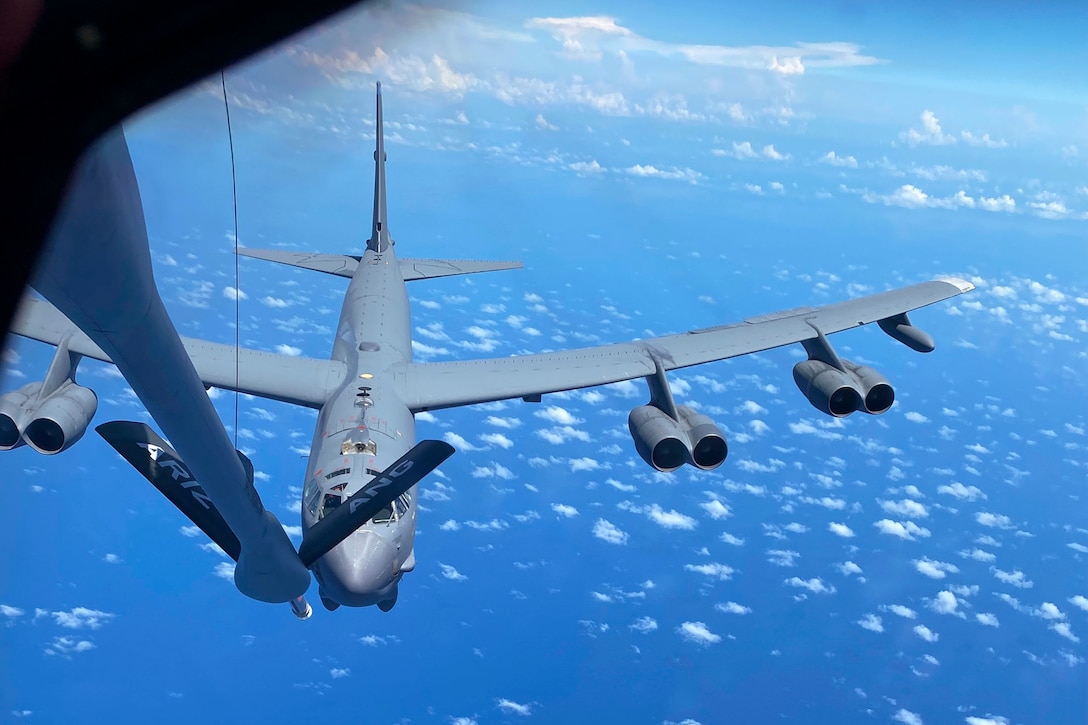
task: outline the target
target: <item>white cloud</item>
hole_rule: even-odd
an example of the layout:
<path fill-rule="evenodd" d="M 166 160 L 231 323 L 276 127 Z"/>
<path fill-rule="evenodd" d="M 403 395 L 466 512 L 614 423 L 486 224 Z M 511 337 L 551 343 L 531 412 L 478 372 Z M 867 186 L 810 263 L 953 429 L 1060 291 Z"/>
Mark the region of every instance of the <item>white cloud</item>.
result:
<path fill-rule="evenodd" d="M 834 586 L 826 583 L 819 578 L 802 579 L 798 577 L 793 577 L 784 581 L 785 583 L 793 587 L 806 589 L 816 594 L 834 594 L 836 590 Z"/>
<path fill-rule="evenodd" d="M 710 632 L 706 625 L 702 622 L 697 621 L 693 622 L 685 621 L 677 628 L 677 632 L 686 640 L 704 646 L 717 643 L 721 641 L 721 636 Z"/>
<path fill-rule="evenodd" d="M 579 513 L 575 507 L 564 504 L 552 504 L 551 507 L 556 513 L 563 517 L 570 518 L 577 516 Z"/>
<path fill-rule="evenodd" d="M 976 521 L 981 525 L 989 527 L 1006 529 L 1012 527 L 1012 523 L 1008 516 L 986 512 L 977 512 L 975 516 Z"/>
<path fill-rule="evenodd" d="M 1088 612 L 1088 597 L 1081 595 L 1076 595 L 1068 599 L 1069 602 L 1081 609 Z"/>
<path fill-rule="evenodd" d="M 1050 602 L 1043 602 L 1039 608 L 1039 613 L 1042 618 L 1053 620 L 1064 620 L 1066 616 L 1056 605 Z"/>
<path fill-rule="evenodd" d="M 897 722 L 903 725 L 924 725 L 922 718 L 917 714 L 901 707 L 895 714 L 892 719 Z"/>
<path fill-rule="evenodd" d="M 858 162 L 854 156 L 839 156 L 833 151 L 829 151 L 819 159 L 819 163 L 827 164 L 832 166 L 854 168 L 858 168 Z"/>
<path fill-rule="evenodd" d="M 554 131 L 558 130 L 558 127 L 550 122 L 541 114 L 537 114 L 534 122 L 536 127 L 541 130 Z"/>
<path fill-rule="evenodd" d="M 448 443 L 455 448 L 462 451 L 476 451 L 483 449 L 470 443 L 460 435 L 451 431 L 445 431 L 442 436 L 444 441 Z"/>
<path fill-rule="evenodd" d="M 53 641 L 43 649 L 45 654 L 65 658 L 70 658 L 72 654 L 82 653 L 90 650 L 96 647 L 94 643 L 87 640 L 78 640 L 67 637 L 55 637 Z"/>
<path fill-rule="evenodd" d="M 939 613 L 944 614 L 951 614 L 959 616 L 964 616 L 958 609 L 959 601 L 955 595 L 950 591 L 946 590 L 941 590 L 929 604 L 930 608 Z"/>
<path fill-rule="evenodd" d="M 735 570 L 731 567 L 720 563 L 712 562 L 714 563 L 700 564 L 696 565 L 688 564 L 684 566 L 685 570 L 702 574 L 711 577 L 716 577 L 721 580 L 726 580 L 730 579 Z"/>
<path fill-rule="evenodd" d="M 936 115 L 931 110 L 925 110 L 921 115 L 921 129 L 912 128 L 900 134 L 900 139 L 912 147 L 922 144 L 935 145 L 944 145 L 953 144 L 960 140 L 969 145 L 990 148 L 1001 148 L 1007 146 L 1007 142 L 1002 139 L 993 139 L 987 132 L 979 135 L 967 130 L 961 131 L 958 137 L 952 134 L 945 133 Z"/>
<path fill-rule="evenodd" d="M 912 128 L 900 134 L 900 138 L 912 147 L 921 144 L 943 145 L 955 143 L 956 137 L 944 133 L 939 121 L 934 113 L 929 110 L 924 110 L 920 117 L 921 123 L 921 129 Z"/>
<path fill-rule="evenodd" d="M 999 623 L 998 618 L 993 613 L 977 613 L 975 616 L 976 621 L 985 626 L 998 627 Z"/>
<path fill-rule="evenodd" d="M 897 206 L 911 209 L 936 208 L 951 210 L 962 208 L 981 208 L 988 211 L 1001 211 L 1010 212 L 1015 211 L 1015 201 L 1007 196 L 996 199 L 981 198 L 975 199 L 962 190 L 958 191 L 947 197 L 932 196 L 915 185 L 905 183 L 890 194 L 884 195 L 865 190 L 861 195 L 862 199 L 869 203 L 879 203 L 888 206 Z"/>
<path fill-rule="evenodd" d="M 863 574 L 862 569 L 854 561 L 846 561 L 836 566 L 843 575 L 848 576 L 852 574 Z"/>
<path fill-rule="evenodd" d="M 568 164 L 568 168 L 580 175 L 597 175 L 605 172 L 608 170 L 600 165 L 598 161 L 593 159 L 587 162 L 585 161 L 579 161 Z"/>
<path fill-rule="evenodd" d="M 804 73 L 804 66 L 800 57 L 796 56 L 785 57 L 780 60 L 777 56 L 772 56 L 768 69 L 781 75 L 800 75 Z"/>
<path fill-rule="evenodd" d="M 490 445 L 495 445 L 504 449 L 508 449 L 514 446 L 514 442 L 504 435 L 499 433 L 486 433 L 478 435 L 482 441 Z"/>
<path fill-rule="evenodd" d="M 741 143 L 733 142 L 733 148 L 731 152 L 723 149 L 712 149 L 711 153 L 716 156 L 720 156 L 729 157 L 741 160 L 763 159 L 775 161 L 782 161 L 789 160 L 792 156 L 780 152 L 772 145 L 767 145 L 758 151 L 752 147 L 751 143 L 746 141 Z"/>
<path fill-rule="evenodd" d="M 1035 584 L 1025 576 L 1023 571 L 1017 569 L 1011 572 L 1004 571 L 995 567 L 991 567 L 991 571 L 998 580 L 1018 588 L 1032 588 Z"/>
<path fill-rule="evenodd" d="M 596 521 L 593 530 L 593 535 L 598 538 L 608 543 L 620 545 L 621 544 L 626 544 L 628 540 L 628 534 L 606 520 L 602 518 Z"/>
<path fill-rule="evenodd" d="M 915 540 L 919 538 L 929 537 L 931 532 L 927 528 L 920 527 L 912 521 L 900 522 L 887 519 L 882 519 L 874 524 L 881 533 L 890 535 L 907 540 Z"/>
<path fill-rule="evenodd" d="M 704 178 L 702 173 L 690 168 L 682 168 L 660 169 L 652 165 L 645 165 L 637 164 L 623 170 L 629 175 L 640 177 L 654 177 L 663 179 L 687 181 L 688 183 L 695 184 Z"/>
<path fill-rule="evenodd" d="M 963 557 L 982 562 L 993 562 L 997 557 L 992 553 L 976 548 L 970 551 L 964 550 L 958 553 Z"/>
<path fill-rule="evenodd" d="M 645 634 L 654 631 L 658 629 L 658 624 L 656 620 L 649 616 L 644 616 L 635 620 L 629 627 L 631 629 L 637 632 Z"/>
<path fill-rule="evenodd" d="M 873 632 L 880 633 L 884 631 L 881 618 L 874 614 L 869 613 L 869 614 L 864 615 L 862 619 L 857 621 L 857 624 L 862 628 Z"/>
<path fill-rule="evenodd" d="M 531 715 L 531 706 L 528 704 L 521 704 L 505 698 L 501 698 L 496 701 L 496 707 L 501 710 L 506 715 L 515 714 L 522 716 L 527 716 Z"/>
<path fill-rule="evenodd" d="M 0 616 L 11 618 L 15 618 L 23 615 L 24 611 L 23 609 L 5 604 L 0 604 Z"/>
<path fill-rule="evenodd" d="M 1055 622 L 1048 627 L 1051 630 L 1075 643 L 1080 641 L 1078 637 L 1071 631 L 1071 626 L 1068 622 L 1063 621 L 1059 622 Z"/>
<path fill-rule="evenodd" d="M 969 131 L 965 130 L 960 132 L 960 138 L 969 145 L 990 148 L 1004 148 L 1009 144 L 1003 139 L 993 139 L 987 132 L 980 135 L 973 134 Z"/>
<path fill-rule="evenodd" d="M 921 424 L 929 422 L 928 418 L 922 414 L 914 411 L 909 411 L 904 414 L 904 416 L 908 421 Z"/>
<path fill-rule="evenodd" d="M 583 422 L 583 420 L 576 417 L 564 408 L 557 406 L 549 406 L 541 410 L 534 412 L 535 416 L 556 424 L 561 425 L 573 426 Z"/>
<path fill-rule="evenodd" d="M 467 580 L 467 576 L 459 572 L 456 568 L 451 565 L 439 563 L 441 570 L 442 576 L 447 579 L 454 581 L 463 581 Z"/>
<path fill-rule="evenodd" d="M 720 520 L 728 517 L 732 515 L 730 508 L 717 499 L 713 499 L 699 504 L 707 513 L 711 517 L 716 520 Z"/>
<path fill-rule="evenodd" d="M 945 578 L 947 573 L 958 573 L 958 569 L 955 565 L 930 559 L 924 557 L 914 562 L 917 571 L 931 578 L 937 579 L 941 579 Z"/>
<path fill-rule="evenodd" d="M 505 418 L 494 416 L 488 416 L 484 421 L 486 424 L 506 429 L 515 429 L 521 425 L 521 421 L 516 418 Z"/>
<path fill-rule="evenodd" d="M 974 486 L 966 486 L 958 481 L 948 485 L 939 485 L 936 491 L 940 494 L 950 495 L 958 499 L 973 501 L 979 498 L 985 499 L 987 495 L 978 488 Z"/>
<path fill-rule="evenodd" d="M 80 629 L 85 628 L 96 630 L 113 619 L 116 615 L 112 613 L 81 607 L 76 607 L 67 611 L 55 611 L 50 614 L 59 626 L 72 629 Z"/>
<path fill-rule="evenodd" d="M 853 530 L 845 524 L 832 522 L 828 524 L 828 529 L 833 533 L 844 538 L 849 538 L 855 536 Z"/>
<path fill-rule="evenodd" d="M 910 499 L 905 499 L 897 502 L 880 500 L 879 503 L 881 507 L 886 513 L 911 518 L 924 518 L 928 516 L 928 511 L 924 505 Z"/>
<path fill-rule="evenodd" d="M 734 602 L 730 601 L 725 603 L 719 603 L 715 605 L 715 609 L 724 613 L 741 615 L 745 615 L 752 612 L 751 608 Z"/>
<path fill-rule="evenodd" d="M 924 625 L 919 624 L 912 628 L 916 635 L 927 642 L 933 643 L 939 640 L 939 635 Z"/>
<path fill-rule="evenodd" d="M 978 202 L 979 208 L 987 211 L 996 212 L 1003 212 L 1010 213 L 1015 211 L 1016 207 L 1016 203 L 1014 199 L 1007 194 L 996 198 L 991 198 L 981 197 Z"/>
<path fill-rule="evenodd" d="M 915 611 L 903 605 L 895 604 L 887 606 L 887 609 L 898 616 L 909 619 L 914 619 L 917 615 Z"/>
<path fill-rule="evenodd" d="M 248 295 L 243 291 L 237 290 L 236 288 L 228 286 L 228 287 L 223 288 L 222 293 L 225 298 L 233 300 L 241 299 L 242 300 L 248 299 Z"/>
<path fill-rule="evenodd" d="M 487 466 L 474 467 L 471 473 L 472 478 L 499 478 L 503 480 L 511 480 L 515 478 L 515 474 L 509 469 L 497 463 L 493 463 Z"/>
<path fill-rule="evenodd" d="M 332 668 L 329 672 L 331 679 L 338 679 L 345 678 L 350 676 L 350 668 Z"/>
<path fill-rule="evenodd" d="M 285 344 L 279 344 L 274 347 L 275 352 L 282 355 L 293 356 L 300 356 L 303 351 L 299 348 Z"/>
<path fill-rule="evenodd" d="M 662 527 L 666 528 L 688 530 L 694 529 L 697 525 L 697 521 L 693 518 L 673 510 L 665 511 L 657 504 L 652 504 L 646 512 L 650 519 Z"/>

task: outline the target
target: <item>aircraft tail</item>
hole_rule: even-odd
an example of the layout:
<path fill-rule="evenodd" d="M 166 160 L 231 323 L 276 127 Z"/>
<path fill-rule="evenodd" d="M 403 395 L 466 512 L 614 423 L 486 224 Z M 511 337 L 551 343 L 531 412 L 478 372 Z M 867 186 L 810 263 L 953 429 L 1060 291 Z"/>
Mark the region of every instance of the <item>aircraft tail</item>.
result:
<path fill-rule="evenodd" d="M 384 147 L 381 84 L 378 81 L 376 95 L 376 148 L 374 153 L 375 165 L 375 175 L 374 208 L 371 237 L 368 241 L 367 248 L 376 252 L 381 253 L 393 244 L 387 226 L 387 216 L 385 170 L 386 155 Z"/>
<path fill-rule="evenodd" d="M 500 261 L 410 258 L 397 258 L 403 280 L 408 281 L 522 268 L 522 263 L 517 261 Z M 361 258 L 355 255 L 346 255 L 240 248 L 236 251 L 240 255 L 349 278 L 353 277 Z"/>
<path fill-rule="evenodd" d="M 381 85 L 379 81 L 376 92 L 376 129 L 374 203 L 371 235 L 367 243 L 367 249 L 380 253 L 388 250 L 394 243 L 389 234 L 387 218 L 384 133 Z M 522 264 L 516 261 L 487 261 L 477 260 L 400 258 L 398 262 L 403 279 L 407 281 L 521 268 Z M 362 257 L 355 255 L 331 254 L 238 248 L 238 255 L 265 260 L 349 278 L 353 277 Z"/>

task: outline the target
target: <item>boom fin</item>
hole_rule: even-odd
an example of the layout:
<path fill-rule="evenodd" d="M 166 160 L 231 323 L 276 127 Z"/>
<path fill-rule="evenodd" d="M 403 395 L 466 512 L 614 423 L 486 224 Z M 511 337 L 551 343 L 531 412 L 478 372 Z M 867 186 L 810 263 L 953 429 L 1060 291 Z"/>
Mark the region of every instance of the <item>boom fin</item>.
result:
<path fill-rule="evenodd" d="M 308 568 L 397 498 L 421 480 L 454 453 L 455 449 L 445 442 L 433 440 L 423 440 L 376 477 L 369 484 L 358 491 L 307 530 L 299 550 L 299 556 L 303 564 Z"/>
<path fill-rule="evenodd" d="M 241 549 L 240 542 L 177 453 L 150 427 L 141 422 L 112 421 L 97 426 L 96 430 L 108 444 L 112 447 L 230 557 L 237 562 Z M 254 468 L 244 454 L 238 452 L 248 479 L 252 481 Z"/>

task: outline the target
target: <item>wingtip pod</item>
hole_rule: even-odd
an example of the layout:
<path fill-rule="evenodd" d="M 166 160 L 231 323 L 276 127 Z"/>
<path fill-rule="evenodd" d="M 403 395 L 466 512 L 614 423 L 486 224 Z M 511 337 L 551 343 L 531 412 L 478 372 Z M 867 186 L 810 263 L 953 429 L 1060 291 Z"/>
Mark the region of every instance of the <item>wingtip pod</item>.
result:
<path fill-rule="evenodd" d="M 972 283 L 964 279 L 952 276 L 942 276 L 936 278 L 936 281 L 943 282 L 954 286 L 959 289 L 961 294 L 969 292 L 975 289 L 975 285 Z"/>

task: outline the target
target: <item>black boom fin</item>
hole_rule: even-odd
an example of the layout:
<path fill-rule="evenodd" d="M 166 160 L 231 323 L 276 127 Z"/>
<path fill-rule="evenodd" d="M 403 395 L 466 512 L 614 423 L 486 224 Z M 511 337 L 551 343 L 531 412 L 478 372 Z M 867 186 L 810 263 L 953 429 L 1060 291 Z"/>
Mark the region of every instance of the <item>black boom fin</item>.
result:
<path fill-rule="evenodd" d="M 424 439 L 344 502 L 306 531 L 298 553 L 303 564 L 308 568 L 360 527 L 437 467 L 456 451 L 446 442 Z"/>
<path fill-rule="evenodd" d="M 236 561 L 240 553 L 240 542 L 177 453 L 151 427 L 139 422 L 113 421 L 96 426 L 96 431 L 112 447 L 230 557 Z M 252 482 L 253 474 L 252 464 L 240 451 L 238 453 L 248 478 Z"/>

